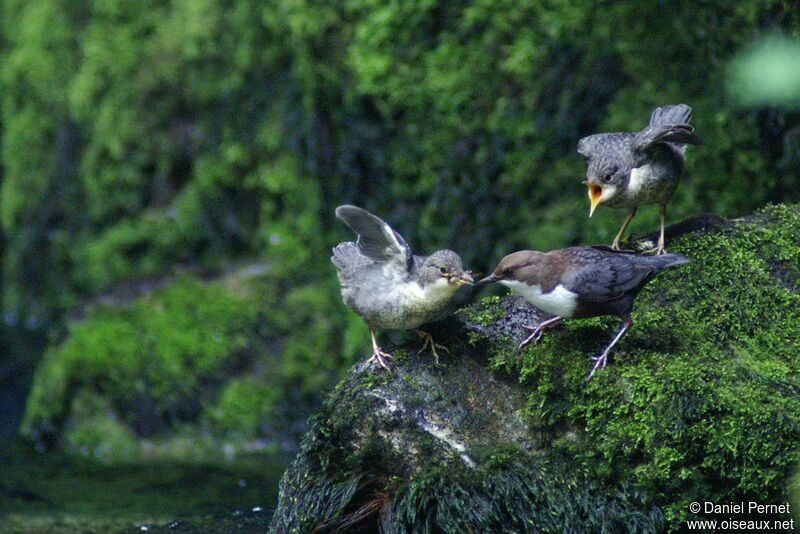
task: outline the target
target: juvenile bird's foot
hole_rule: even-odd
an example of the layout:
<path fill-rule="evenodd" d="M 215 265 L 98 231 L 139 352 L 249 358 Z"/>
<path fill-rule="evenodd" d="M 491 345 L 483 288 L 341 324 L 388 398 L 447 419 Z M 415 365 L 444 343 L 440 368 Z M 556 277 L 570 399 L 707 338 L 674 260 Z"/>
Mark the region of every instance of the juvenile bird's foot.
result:
<path fill-rule="evenodd" d="M 666 250 L 663 245 L 662 245 L 649 249 L 644 250 L 642 253 L 645 254 L 661 255 L 666 254 Z"/>
<path fill-rule="evenodd" d="M 417 353 L 418 354 L 424 352 L 426 348 L 430 347 L 430 349 L 434 357 L 435 361 L 435 365 L 439 366 L 439 355 L 437 349 L 445 352 L 449 354 L 449 349 L 443 345 L 435 343 L 432 336 L 429 333 L 421 331 L 416 331 L 417 335 L 424 339 L 423 345 Z"/>
<path fill-rule="evenodd" d="M 375 331 L 370 330 L 371 339 L 373 348 L 373 354 L 367 361 L 367 365 L 376 362 L 384 369 L 388 371 L 392 371 L 386 362 L 386 360 L 393 360 L 391 355 L 385 352 L 380 348 Z"/>
<path fill-rule="evenodd" d="M 563 317 L 557 316 L 557 317 L 544 321 L 535 327 L 526 325 L 522 325 L 525 330 L 532 331 L 532 334 L 522 341 L 518 347 L 519 351 L 531 343 L 537 344 L 543 336 L 544 332 L 549 329 L 553 328 L 563 321 Z"/>
<path fill-rule="evenodd" d="M 655 248 L 644 251 L 646 253 L 653 253 L 656 255 L 662 255 L 666 253 L 665 246 L 665 219 L 666 207 L 661 205 L 660 212 L 660 230 L 658 242 Z"/>
<path fill-rule="evenodd" d="M 371 364 L 376 362 L 384 369 L 388 371 L 392 371 L 390 367 L 385 360 L 393 360 L 392 356 L 378 348 L 373 354 L 367 361 L 366 364 Z"/>

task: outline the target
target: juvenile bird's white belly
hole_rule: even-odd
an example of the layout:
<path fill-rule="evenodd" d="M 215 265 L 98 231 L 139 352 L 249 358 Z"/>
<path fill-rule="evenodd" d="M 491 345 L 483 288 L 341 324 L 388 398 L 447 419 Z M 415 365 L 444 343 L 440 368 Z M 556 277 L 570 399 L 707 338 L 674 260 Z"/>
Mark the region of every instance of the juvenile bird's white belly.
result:
<path fill-rule="evenodd" d="M 567 289 L 562 285 L 557 285 L 550 293 L 543 293 L 540 285 L 529 285 L 525 283 L 517 281 L 501 281 L 502 284 L 511 289 L 520 295 L 526 300 L 538 308 L 548 313 L 568 318 L 573 315 L 577 302 L 577 294 Z"/>
<path fill-rule="evenodd" d="M 652 170 L 649 164 L 644 166 L 638 167 L 631 170 L 629 183 L 628 186 L 628 194 L 634 197 L 638 196 L 647 186 L 648 178 L 649 174 Z"/>
<path fill-rule="evenodd" d="M 674 192 L 678 182 L 677 171 L 666 164 L 660 163 L 654 163 L 640 166 L 631 170 L 629 181 L 622 194 L 606 203 L 611 207 L 629 207 L 652 203 L 666 203 Z"/>

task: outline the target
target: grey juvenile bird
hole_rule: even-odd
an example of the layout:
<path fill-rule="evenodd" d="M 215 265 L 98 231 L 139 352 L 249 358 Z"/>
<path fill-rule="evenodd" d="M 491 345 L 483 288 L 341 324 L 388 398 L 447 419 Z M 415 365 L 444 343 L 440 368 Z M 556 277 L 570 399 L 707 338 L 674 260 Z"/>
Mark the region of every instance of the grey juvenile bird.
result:
<path fill-rule="evenodd" d="M 656 254 L 664 254 L 664 228 L 667 203 L 674 193 L 685 168 L 685 152 L 687 144 L 703 144 L 691 125 L 692 109 L 684 104 L 656 108 L 651 115 L 649 126 L 637 133 L 603 133 L 582 138 L 578 144 L 578 152 L 588 159 L 588 168 L 585 182 L 590 200 L 590 218 L 598 204 L 616 208 L 627 208 L 629 212 L 612 243 L 612 249 L 619 249 L 621 239 L 640 205 L 655 203 L 660 205 L 660 234 Z"/>
<path fill-rule="evenodd" d="M 506 256 L 501 260 L 491 275 L 479 281 L 477 285 L 493 282 L 499 282 L 521 295 L 524 299 L 538 308 L 557 317 L 542 322 L 538 327 L 524 327 L 533 333 L 520 344 L 520 349 L 532 342 L 538 342 L 546 330 L 554 327 L 567 318 L 586 318 L 607 315 L 618 315 L 623 321 L 622 327 L 599 356 L 593 358 L 595 364 L 588 378 L 592 377 L 597 369 L 605 367 L 610 351 L 632 325 L 631 313 L 636 295 L 651 279 L 663 269 L 688 263 L 689 259 L 676 253 L 657 256 L 644 256 L 631 252 L 615 251 L 607 247 L 572 247 L 543 253 L 529 250 L 519 251 Z"/>
<path fill-rule="evenodd" d="M 385 359 L 392 357 L 381 350 L 376 337 L 376 330 L 414 329 L 440 315 L 461 285 L 474 283 L 471 273 L 464 271 L 461 259 L 454 251 L 440 250 L 426 257 L 414 255 L 403 237 L 378 217 L 356 206 L 344 205 L 336 208 L 335 215 L 359 236 L 356 242 L 344 242 L 334 248 L 331 260 L 337 269 L 344 302 L 364 319 L 370 330 L 373 348 L 373 354 L 369 361 L 376 361 L 381 367 L 388 369 Z M 425 340 L 422 350 L 430 346 L 438 364 L 437 346 L 429 334 L 417 331 Z"/>

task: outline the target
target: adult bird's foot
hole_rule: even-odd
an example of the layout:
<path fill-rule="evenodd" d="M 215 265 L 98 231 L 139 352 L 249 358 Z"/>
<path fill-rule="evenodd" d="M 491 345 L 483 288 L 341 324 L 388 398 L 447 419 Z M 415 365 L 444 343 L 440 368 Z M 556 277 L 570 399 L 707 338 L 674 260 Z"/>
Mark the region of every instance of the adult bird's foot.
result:
<path fill-rule="evenodd" d="M 587 381 L 590 380 L 598 369 L 603 369 L 607 366 L 608 360 L 608 351 L 605 351 L 598 356 L 591 358 L 595 363 L 592 369 L 587 378 Z"/>
<path fill-rule="evenodd" d="M 378 348 L 373 354 L 366 362 L 369 365 L 376 362 L 380 365 L 379 366 L 388 371 L 391 371 L 391 369 L 385 360 L 392 360 L 393 358 L 391 355 L 385 352 Z"/>
<path fill-rule="evenodd" d="M 554 328 L 563 321 L 563 317 L 557 316 L 540 323 L 538 326 L 534 327 L 526 325 L 522 325 L 525 330 L 532 331 L 532 334 L 518 345 L 518 350 L 522 350 L 526 346 L 531 343 L 538 343 L 541 339 L 545 331 Z"/>
<path fill-rule="evenodd" d="M 416 331 L 417 335 L 424 339 L 423 345 L 417 353 L 419 354 L 423 352 L 429 347 L 434 357 L 435 361 L 435 365 L 439 366 L 439 355 L 437 349 L 445 352 L 449 354 L 449 349 L 443 345 L 435 343 L 432 336 L 429 333 L 421 331 Z"/>
<path fill-rule="evenodd" d="M 536 344 L 540 341 L 543 335 L 545 329 L 541 325 L 534 327 L 527 325 L 522 325 L 523 328 L 529 331 L 532 331 L 532 334 L 522 341 L 518 347 L 518 350 L 521 350 L 528 345 L 532 343 Z"/>

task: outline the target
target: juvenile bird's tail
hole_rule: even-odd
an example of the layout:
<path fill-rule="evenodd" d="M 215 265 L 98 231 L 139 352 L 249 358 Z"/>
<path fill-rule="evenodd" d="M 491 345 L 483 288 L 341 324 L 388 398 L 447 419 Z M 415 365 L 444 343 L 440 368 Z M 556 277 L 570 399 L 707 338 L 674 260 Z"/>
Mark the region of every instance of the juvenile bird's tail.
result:
<path fill-rule="evenodd" d="M 655 145 L 661 143 L 672 143 L 683 154 L 688 144 L 699 145 L 704 144 L 690 123 L 692 116 L 692 109 L 684 104 L 657 107 L 651 115 L 649 126 L 638 133 L 634 139 L 634 149 L 645 152 Z"/>
<path fill-rule="evenodd" d="M 656 108 L 651 115 L 650 122 L 651 127 L 670 125 L 689 125 L 692 119 L 692 108 L 684 104 L 670 105 Z"/>
<path fill-rule="evenodd" d="M 690 258 L 679 254 L 670 253 L 657 256 L 647 256 L 646 258 L 649 265 L 654 266 L 657 272 L 669 268 L 686 264 L 690 262 Z"/>
<path fill-rule="evenodd" d="M 344 272 L 368 260 L 364 256 L 360 254 L 356 244 L 352 242 L 342 242 L 332 249 L 333 255 L 330 260 L 338 270 Z"/>

